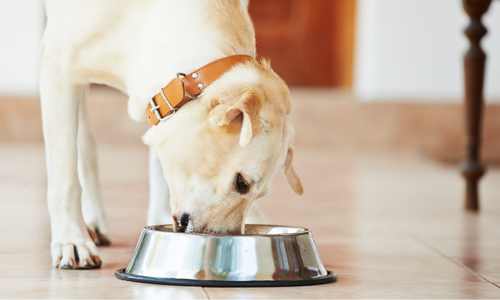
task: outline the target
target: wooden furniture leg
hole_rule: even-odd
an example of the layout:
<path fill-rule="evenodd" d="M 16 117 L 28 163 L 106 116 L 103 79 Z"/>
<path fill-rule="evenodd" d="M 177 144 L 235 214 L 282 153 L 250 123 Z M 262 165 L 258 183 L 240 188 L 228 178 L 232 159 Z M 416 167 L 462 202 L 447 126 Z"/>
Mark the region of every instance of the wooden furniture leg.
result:
<path fill-rule="evenodd" d="M 470 22 L 464 32 L 468 39 L 470 46 L 464 56 L 465 101 L 466 131 L 466 156 L 460 167 L 462 173 L 466 182 L 465 207 L 467 210 L 478 211 L 479 207 L 478 183 L 485 170 L 480 161 L 481 124 L 483 105 L 483 91 L 484 75 L 486 56 L 480 45 L 480 41 L 487 31 L 481 21 L 482 15 L 488 10 L 491 0 L 462 0 L 463 8 L 469 17 Z"/>

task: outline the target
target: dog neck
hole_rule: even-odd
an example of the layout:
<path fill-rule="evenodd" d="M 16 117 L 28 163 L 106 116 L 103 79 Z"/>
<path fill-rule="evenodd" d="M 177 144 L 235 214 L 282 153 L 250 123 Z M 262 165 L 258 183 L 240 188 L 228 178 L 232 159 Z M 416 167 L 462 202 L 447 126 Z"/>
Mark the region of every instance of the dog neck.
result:
<path fill-rule="evenodd" d="M 170 83 L 161 89 L 151 98 L 146 110 L 151 128 L 160 122 L 166 120 L 175 114 L 176 110 L 180 108 L 185 103 L 198 97 L 205 89 L 226 72 L 236 65 L 255 60 L 252 56 L 246 55 L 235 55 L 222 58 L 209 63 L 189 74 L 177 73 L 177 77 L 171 80 Z"/>

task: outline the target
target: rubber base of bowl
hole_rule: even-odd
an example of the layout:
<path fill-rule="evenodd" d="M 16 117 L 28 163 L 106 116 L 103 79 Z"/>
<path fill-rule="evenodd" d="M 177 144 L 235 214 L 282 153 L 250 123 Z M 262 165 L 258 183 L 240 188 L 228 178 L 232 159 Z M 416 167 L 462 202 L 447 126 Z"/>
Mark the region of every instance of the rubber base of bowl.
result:
<path fill-rule="evenodd" d="M 115 272 L 115 276 L 119 279 L 129 281 L 145 283 L 171 285 L 190 286 L 213 287 L 269 287 L 292 286 L 297 286 L 314 285 L 335 282 L 338 276 L 331 271 L 328 271 L 328 275 L 318 278 L 307 280 L 290 280 L 268 281 L 261 281 L 257 280 L 253 281 L 232 281 L 210 280 L 194 280 L 188 279 L 166 278 L 144 276 L 125 273 L 125 269 L 120 269 Z"/>

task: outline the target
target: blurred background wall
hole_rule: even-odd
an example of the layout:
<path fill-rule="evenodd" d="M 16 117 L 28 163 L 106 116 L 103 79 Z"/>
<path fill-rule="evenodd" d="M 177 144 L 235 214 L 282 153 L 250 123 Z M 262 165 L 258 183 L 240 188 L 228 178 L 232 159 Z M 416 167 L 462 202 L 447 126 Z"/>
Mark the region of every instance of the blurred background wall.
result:
<path fill-rule="evenodd" d="M 356 97 L 361 100 L 396 101 L 458 101 L 462 95 L 462 56 L 468 44 L 463 32 L 468 20 L 460 0 L 313 0 L 306 1 L 293 0 L 251 0 L 250 11 L 256 27 L 259 55 L 271 57 L 276 70 L 291 85 L 353 87 Z M 493 4 L 483 20 L 490 32 L 484 39 L 483 44 L 488 56 L 488 65 L 486 77 L 486 97 L 490 100 L 500 99 L 500 54 L 500 10 L 500 5 Z"/>
<path fill-rule="evenodd" d="M 270 58 L 274 69 L 289 84 L 294 105 L 293 116 L 297 129 L 296 144 L 305 146 L 368 149 L 403 149 L 421 152 L 436 158 L 457 162 L 463 155 L 464 117 L 462 107 L 463 83 L 462 58 L 468 43 L 462 31 L 469 21 L 458 0 L 250 0 L 249 11 L 254 22 L 259 56 Z M 0 139 L 42 142 L 38 92 L 39 46 L 45 21 L 43 1 L 39 0 L 0 1 Z M 500 52 L 500 1 L 493 1 L 483 20 L 489 31 L 482 43 L 487 55 L 486 86 L 486 101 L 483 136 L 483 157 L 489 161 L 500 161 Z M 89 103 L 92 119 L 98 140 L 121 142 L 138 142 L 147 125 L 138 126 L 129 120 L 126 114 L 125 96 L 118 92 L 100 87 L 93 87 Z M 112 120 L 102 113 L 105 109 L 115 110 L 117 120 Z"/>
<path fill-rule="evenodd" d="M 459 100 L 462 94 L 462 56 L 468 44 L 462 32 L 468 21 L 462 9 L 460 0 L 294 0 L 251 0 L 249 10 L 256 28 L 259 56 L 271 58 L 274 69 L 292 86 L 352 87 L 357 98 L 364 100 L 432 101 Z M 17 0 L 13 1 L 0 1 L 0 94 L 36 94 L 38 89 L 38 61 L 39 45 L 45 22 L 43 0 Z M 490 32 L 484 39 L 483 45 L 488 55 L 488 61 L 485 90 L 487 99 L 493 101 L 500 99 L 500 16 L 500 5 L 493 4 L 483 20 Z"/>
<path fill-rule="evenodd" d="M 38 94 L 39 47 L 45 21 L 43 2 L 39 0 L 20 0 L 10 1 L 2 0 L 0 3 L 0 94 L 17 95 L 33 95 Z"/>
<path fill-rule="evenodd" d="M 356 52 L 354 89 L 358 98 L 362 100 L 433 101 L 458 100 L 462 98 L 463 88 L 463 76 L 462 57 L 469 44 L 462 31 L 468 23 L 468 19 L 462 8 L 462 0 L 358 0 L 356 20 Z M 489 10 L 482 20 L 490 32 L 483 39 L 483 47 L 487 55 L 487 63 L 485 89 L 485 98 L 490 101 L 500 101 L 500 3 L 493 1 Z"/>

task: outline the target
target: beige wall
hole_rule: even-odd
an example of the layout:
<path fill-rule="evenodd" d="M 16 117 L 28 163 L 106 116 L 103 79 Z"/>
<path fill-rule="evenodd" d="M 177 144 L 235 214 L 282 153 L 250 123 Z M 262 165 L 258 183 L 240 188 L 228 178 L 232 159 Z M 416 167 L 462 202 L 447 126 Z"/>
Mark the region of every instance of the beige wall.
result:
<path fill-rule="evenodd" d="M 45 21 L 43 3 L 41 0 L 4 0 L 0 2 L 0 94 L 5 95 L 34 95 L 38 94 L 39 46 Z"/>
<path fill-rule="evenodd" d="M 358 0 L 354 88 L 356 95 L 361 99 L 367 101 L 394 101 L 441 102 L 446 100 L 457 101 L 461 99 L 463 90 L 462 57 L 468 43 L 462 32 L 469 20 L 462 8 L 462 0 Z M 487 101 L 500 101 L 500 1 L 493 1 L 489 11 L 483 19 L 490 33 L 483 40 L 484 48 L 488 55 L 485 92 Z"/>

